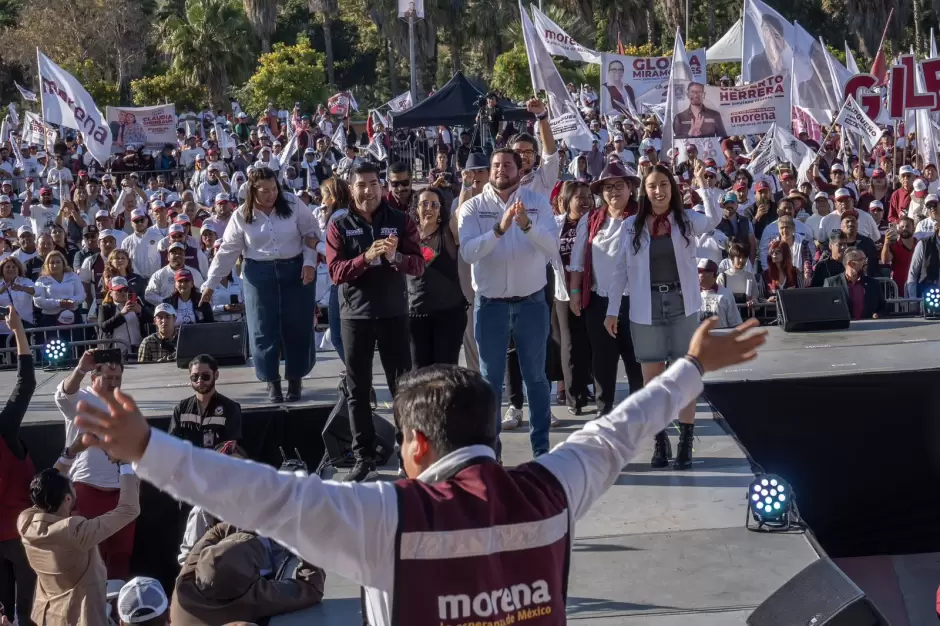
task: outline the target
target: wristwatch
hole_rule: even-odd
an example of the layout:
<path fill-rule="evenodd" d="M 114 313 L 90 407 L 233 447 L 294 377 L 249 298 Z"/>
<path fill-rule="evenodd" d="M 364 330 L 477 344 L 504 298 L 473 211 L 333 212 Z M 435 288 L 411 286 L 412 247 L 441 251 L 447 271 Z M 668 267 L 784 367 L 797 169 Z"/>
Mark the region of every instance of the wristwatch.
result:
<path fill-rule="evenodd" d="M 396 251 L 394 263 L 397 265 L 402 263 L 403 257 L 402 253 Z"/>
<path fill-rule="evenodd" d="M 75 458 L 76 455 L 70 454 L 68 445 L 66 445 L 63 450 L 61 454 L 61 458 L 70 460 Z"/>
<path fill-rule="evenodd" d="M 523 233 L 527 233 L 531 230 L 532 226 L 532 221 L 530 220 L 526 227 L 520 227 Z"/>
<path fill-rule="evenodd" d="M 498 239 L 500 237 L 506 232 L 501 229 L 501 228 L 499 223 L 496 223 L 493 228 L 493 231 Z"/>

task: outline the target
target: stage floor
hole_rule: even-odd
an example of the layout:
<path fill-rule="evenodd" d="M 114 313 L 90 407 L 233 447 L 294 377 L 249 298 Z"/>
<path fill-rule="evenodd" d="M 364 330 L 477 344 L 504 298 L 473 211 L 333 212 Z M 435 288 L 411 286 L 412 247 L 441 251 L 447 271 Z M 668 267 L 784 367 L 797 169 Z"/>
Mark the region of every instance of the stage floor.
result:
<path fill-rule="evenodd" d="M 742 450 L 714 420 L 707 404 L 699 403 L 694 468 L 689 472 L 651 471 L 648 465 L 653 441 L 644 441 L 635 461 L 626 467 L 612 488 L 577 525 L 569 586 L 568 619 L 584 626 L 644 625 L 661 626 L 685 625 L 720 626 L 743 624 L 750 612 L 780 586 L 819 556 L 806 536 L 798 534 L 756 534 L 744 529 L 746 487 L 754 476 Z M 127 367 L 123 388 L 136 397 L 147 416 L 167 415 L 179 400 L 191 394 L 185 372 L 170 364 Z M 287 626 L 314 623 L 335 626 L 358 624 L 359 591 L 355 583 L 328 574 L 325 601 L 318 607 L 273 621 L 273 626 Z M 336 385 L 342 366 L 333 352 L 319 353 L 317 365 L 305 384 L 305 403 L 335 403 Z M 263 406 L 265 398 L 264 385 L 255 380 L 251 367 L 223 368 L 219 391 L 247 406 Z M 65 374 L 38 372 L 40 382 L 26 422 L 62 421 L 53 401 L 54 388 Z M 526 425 L 502 436 L 505 462 L 520 464 L 532 458 Z M 563 424 L 551 433 L 552 444 L 559 443 L 593 417 L 593 413 L 572 418 L 563 407 L 552 407 Z M 378 358 L 374 368 L 381 415 L 389 419 L 388 395 Z M 0 389 L 12 389 L 14 372 L 0 372 Z M 619 394 L 626 396 L 626 380 L 621 370 Z M 393 479 L 395 470 L 385 466 L 382 478 Z M 674 447 L 678 431 L 670 429 Z"/>
<path fill-rule="evenodd" d="M 940 369 L 938 354 L 940 347 L 940 321 L 917 318 L 898 318 L 875 320 L 853 321 L 849 330 L 796 333 L 787 333 L 777 326 L 770 327 L 767 344 L 762 348 L 755 360 L 740 366 L 706 375 L 706 383 L 732 382 L 786 378 L 806 378 L 861 373 Z"/>

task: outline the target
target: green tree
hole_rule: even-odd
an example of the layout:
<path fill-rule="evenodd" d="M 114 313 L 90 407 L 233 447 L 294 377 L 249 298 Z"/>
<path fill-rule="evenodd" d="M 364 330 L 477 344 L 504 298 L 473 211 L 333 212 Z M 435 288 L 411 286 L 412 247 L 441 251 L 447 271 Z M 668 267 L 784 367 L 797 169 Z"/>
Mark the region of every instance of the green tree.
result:
<path fill-rule="evenodd" d="M 120 102 L 120 87 L 118 83 L 108 79 L 103 70 L 91 60 L 86 60 L 81 63 L 65 63 L 61 66 L 68 72 L 75 76 L 93 99 L 97 107 L 103 112 L 106 106 L 117 106 Z"/>
<path fill-rule="evenodd" d="M 263 54 L 271 51 L 271 37 L 275 31 L 277 19 L 277 0 L 243 0 L 243 7 L 246 15 L 255 33 L 259 38 L 261 42 L 261 50 Z"/>
<path fill-rule="evenodd" d="M 183 18 L 171 16 L 164 25 L 159 49 L 172 57 L 171 67 L 193 83 L 205 85 L 213 106 L 221 108 L 225 100 L 226 92 L 231 85 L 244 79 L 250 71 L 254 51 L 249 43 L 253 40 L 251 29 L 240 2 L 236 0 L 186 0 Z"/>
<path fill-rule="evenodd" d="M 515 101 L 526 99 L 532 95 L 532 84 L 527 55 L 524 46 L 516 45 L 510 50 L 501 54 L 496 58 L 490 83 L 491 87 Z"/>
<path fill-rule="evenodd" d="M 309 110 L 324 100 L 324 59 L 322 54 L 312 48 L 308 39 L 301 35 L 293 47 L 282 43 L 275 44 L 272 52 L 261 56 L 257 71 L 238 92 L 239 101 L 246 110 L 253 114 L 260 114 L 266 107 L 267 102 L 273 101 L 278 108 L 291 110 L 296 102 L 300 102 L 302 109 Z"/>
<path fill-rule="evenodd" d="M 171 70 L 164 73 L 135 80 L 131 82 L 131 91 L 134 104 L 140 106 L 175 103 L 179 111 L 187 108 L 195 110 L 200 109 L 208 103 L 208 93 L 204 86 L 191 84 L 186 77 L 175 71 Z"/>

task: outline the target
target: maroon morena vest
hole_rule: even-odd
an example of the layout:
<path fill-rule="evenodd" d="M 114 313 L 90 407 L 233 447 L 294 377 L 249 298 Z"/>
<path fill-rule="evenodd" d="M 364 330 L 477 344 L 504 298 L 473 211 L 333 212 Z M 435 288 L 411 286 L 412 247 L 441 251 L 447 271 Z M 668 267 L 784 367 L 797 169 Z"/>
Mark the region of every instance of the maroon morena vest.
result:
<path fill-rule="evenodd" d="M 564 626 L 570 549 L 568 500 L 560 483 L 545 467 L 532 462 L 507 470 L 488 457 L 472 459 L 454 470 L 446 480 L 433 484 L 416 481 L 397 481 L 399 521 L 392 608 L 393 626 L 459 626 L 469 624 L 500 624 L 523 623 L 527 626 Z"/>
<path fill-rule="evenodd" d="M 185 250 L 184 263 L 185 266 L 196 270 L 201 273 L 198 256 L 199 249 L 193 246 L 187 245 Z M 168 250 L 160 251 L 161 267 L 168 265 Z"/>

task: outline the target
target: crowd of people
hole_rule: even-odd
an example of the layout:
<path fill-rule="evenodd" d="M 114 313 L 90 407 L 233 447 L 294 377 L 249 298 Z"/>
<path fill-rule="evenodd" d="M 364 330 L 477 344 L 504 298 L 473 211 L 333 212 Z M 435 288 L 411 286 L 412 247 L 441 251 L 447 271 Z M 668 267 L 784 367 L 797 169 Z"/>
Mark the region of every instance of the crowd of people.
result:
<path fill-rule="evenodd" d="M 96 595 L 107 579 L 127 580 L 139 502 L 133 468 L 122 461 L 138 461 L 145 453 L 107 455 L 81 426 L 81 413 L 111 410 L 127 363 L 175 362 L 180 326 L 245 320 L 254 370 L 273 403 L 299 401 L 320 347 L 331 346 L 345 365 L 341 401 L 347 403 L 355 463 L 343 480 L 358 483 L 377 475 L 373 416 L 373 360 L 377 351 L 395 404 L 401 476 L 414 477 L 453 451 L 490 446 L 492 459 L 502 461 L 499 431 L 520 428 L 526 402 L 531 453 L 552 471 L 549 430 L 563 422 L 552 410 L 553 400 L 575 416 L 594 407 L 597 424 L 618 423 L 618 371 L 623 364 L 630 397 L 646 386 L 656 390 L 621 406 L 636 407 L 658 394 L 672 393 L 667 413 L 680 422 L 675 454 L 662 418 L 648 419 L 630 437 L 654 437 L 653 468 L 691 469 L 696 396 L 656 382 L 689 376 L 674 369 L 688 354 L 699 326 L 733 328 L 750 316 L 773 322 L 780 291 L 820 285 L 842 288 L 854 320 L 888 314 L 883 283 L 893 279 L 900 294 L 915 298 L 940 282 L 940 181 L 935 164 L 917 163 L 913 137 L 885 138 L 871 154 L 856 155 L 831 132 L 820 146 L 802 132 L 799 138 L 820 154 L 807 180 L 798 181 L 793 163 L 778 163 L 768 175 L 751 176 L 747 148 L 760 137 L 721 137 L 725 166 L 698 155 L 695 143 L 664 151 L 656 115 L 637 120 L 601 119 L 590 105 L 584 111 L 594 137 L 592 150 L 578 153 L 554 138 L 545 105 L 535 97 L 524 104 L 532 119 L 522 126 L 490 120 L 489 137 L 470 129 L 436 128 L 434 167 L 419 185 L 413 162 L 361 156 L 347 118 L 345 155 L 332 144 L 336 121 L 321 107 L 315 116 L 266 112 L 252 126 L 243 112 L 223 126 L 207 125 L 147 160 L 135 147 L 103 167 L 89 159 L 79 134 L 67 134 L 48 153 L 24 144 L 25 163 L 0 152 L 0 306 L 5 306 L 3 329 L 17 341 L 19 384 L 0 419 L 2 476 L 0 534 L 0 602 L 21 623 L 58 623 L 50 615 L 68 615 L 68 623 L 100 624 L 107 603 Z M 323 566 L 336 559 L 318 547 L 307 551 L 325 558 L 298 565 L 282 590 L 273 582 L 271 565 L 292 557 L 273 540 L 291 538 L 243 512 L 212 518 L 238 501 L 208 498 L 196 487 L 172 491 L 173 479 L 148 463 L 147 477 L 192 504 L 179 561 L 183 568 L 171 603 L 157 583 L 132 580 L 118 601 L 156 606 L 175 624 L 253 619 L 315 603 L 322 597 Z M 36 381 L 25 328 L 61 329 L 92 323 L 97 337 L 120 348 L 123 358 L 100 363 L 89 350 L 55 392 L 65 420 L 67 446 L 56 467 L 36 473 L 17 431 Z M 181 402 L 171 421 L 170 435 L 191 445 L 243 459 L 240 407 L 214 390 L 220 370 L 210 354 L 188 364 L 194 396 Z M 258 574 L 257 612 L 207 592 L 206 562 L 224 560 L 224 550 L 235 563 Z M 425 406 L 455 401 L 435 393 L 435 385 L 474 389 L 466 414 L 490 416 L 466 432 L 444 411 L 438 416 L 457 431 L 442 431 L 419 415 Z M 214 462 L 220 472 L 242 467 L 158 439 L 158 453 L 180 460 L 180 477 Z M 63 552 L 84 564 L 79 580 L 61 560 Z M 389 131 L 378 125 L 367 140 L 391 143 Z M 369 606 L 372 616 L 390 612 L 388 597 Z"/>

